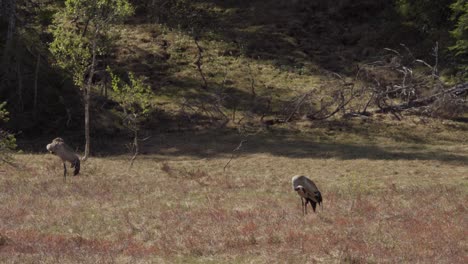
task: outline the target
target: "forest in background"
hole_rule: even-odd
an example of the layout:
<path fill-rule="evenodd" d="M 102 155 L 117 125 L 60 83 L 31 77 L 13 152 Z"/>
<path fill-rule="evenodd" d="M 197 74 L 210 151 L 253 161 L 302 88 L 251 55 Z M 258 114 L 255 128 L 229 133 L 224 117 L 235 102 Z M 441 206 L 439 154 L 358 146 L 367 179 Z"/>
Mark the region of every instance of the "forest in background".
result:
<path fill-rule="evenodd" d="M 146 136 L 145 131 L 160 132 L 233 128 L 245 130 L 271 127 L 303 120 L 314 122 L 338 118 L 368 118 L 377 113 L 385 113 L 401 121 L 403 114 L 466 120 L 468 32 L 468 2 L 463 0 L 431 1 L 427 0 L 363 1 L 281 1 L 211 1 L 165 0 L 143 1 L 105 0 L 99 1 L 1 0 L 0 45 L 1 55 L 0 88 L 2 148 L 10 148 L 15 145 L 13 134 L 19 139 L 30 140 L 43 135 L 68 135 L 72 141 L 83 142 L 84 137 L 104 138 L 117 135 Z M 86 113 L 90 113 L 88 132 L 85 125 Z"/>

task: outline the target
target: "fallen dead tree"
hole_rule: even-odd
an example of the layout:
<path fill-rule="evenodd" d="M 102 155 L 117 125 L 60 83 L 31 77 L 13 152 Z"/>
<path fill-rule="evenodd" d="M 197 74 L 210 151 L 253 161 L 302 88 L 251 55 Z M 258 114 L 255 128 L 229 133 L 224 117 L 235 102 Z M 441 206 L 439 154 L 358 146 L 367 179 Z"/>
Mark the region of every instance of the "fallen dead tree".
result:
<path fill-rule="evenodd" d="M 466 103 L 466 97 L 468 93 L 468 82 L 456 85 L 448 89 L 426 97 L 420 98 L 396 105 L 389 105 L 383 106 L 380 104 L 378 105 L 380 109 L 375 112 L 382 113 L 395 112 L 399 112 L 413 108 L 425 107 L 430 105 L 447 95 L 454 99 L 459 98 L 462 100 L 462 103 Z"/>
<path fill-rule="evenodd" d="M 468 82 L 464 81 L 455 85 L 449 86 L 441 80 L 438 74 L 438 62 L 437 43 L 432 54 L 434 58 L 434 65 L 414 57 L 412 53 L 406 46 L 402 45 L 405 48 L 403 52 L 390 49 L 384 49 L 390 53 L 382 56 L 379 60 L 361 65 L 360 66 L 355 78 L 355 82 L 369 87 L 364 90 L 367 95 L 362 96 L 369 99 L 363 112 L 354 112 L 357 114 L 388 113 L 394 115 L 397 119 L 401 119 L 404 113 L 410 114 L 444 118 L 454 118 L 461 115 L 467 111 L 468 107 L 466 97 L 468 93 Z M 368 113 L 367 108 L 371 109 Z"/>
<path fill-rule="evenodd" d="M 380 60 L 366 64 L 360 66 L 354 78 L 345 78 L 336 73 L 329 73 L 330 79 L 321 89 L 313 89 L 297 96 L 288 102 L 282 115 L 282 122 L 289 122 L 304 118 L 311 120 L 325 120 L 337 116 L 344 118 L 367 118 L 376 113 L 391 114 L 400 121 L 404 113 L 445 118 L 453 118 L 459 116 L 467 111 L 468 81 L 449 87 L 441 81 L 429 64 L 421 60 L 413 58 L 409 59 L 399 53 L 395 56 L 395 52 L 384 57 Z M 431 71 L 426 71 L 424 67 L 429 67 Z"/>

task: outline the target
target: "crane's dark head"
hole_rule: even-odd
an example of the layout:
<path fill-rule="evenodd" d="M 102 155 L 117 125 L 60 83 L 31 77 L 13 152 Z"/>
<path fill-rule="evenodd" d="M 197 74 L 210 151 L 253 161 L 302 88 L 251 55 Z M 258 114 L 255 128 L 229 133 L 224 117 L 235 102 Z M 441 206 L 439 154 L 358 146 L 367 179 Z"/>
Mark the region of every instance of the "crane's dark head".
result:
<path fill-rule="evenodd" d="M 64 144 L 64 140 L 62 138 L 58 137 L 53 140 L 52 143 L 48 144 L 47 147 L 46 147 L 49 152 L 54 153 L 56 152 L 58 148 L 59 148 Z"/>
<path fill-rule="evenodd" d="M 299 185 L 295 187 L 294 190 L 298 192 L 300 194 L 305 194 L 305 188 L 301 185 Z"/>

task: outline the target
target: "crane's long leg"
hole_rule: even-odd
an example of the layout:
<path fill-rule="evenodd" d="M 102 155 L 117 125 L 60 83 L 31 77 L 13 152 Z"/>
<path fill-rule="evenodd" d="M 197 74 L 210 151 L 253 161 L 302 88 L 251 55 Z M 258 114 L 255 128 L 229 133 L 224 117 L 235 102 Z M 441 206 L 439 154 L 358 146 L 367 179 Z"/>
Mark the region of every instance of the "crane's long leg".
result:
<path fill-rule="evenodd" d="M 64 182 L 66 182 L 66 177 L 67 171 L 65 162 L 63 162 L 64 172 Z"/>
<path fill-rule="evenodd" d="M 313 201 L 310 201 L 311 205 L 312 208 L 314 212 L 316 211 L 316 207 L 317 203 Z"/>
<path fill-rule="evenodd" d="M 304 200 L 301 196 L 301 208 L 303 215 L 305 215 L 305 211 Z"/>
<path fill-rule="evenodd" d="M 309 202 L 306 198 L 305 200 L 305 214 L 309 213 L 307 211 L 307 205 Z"/>

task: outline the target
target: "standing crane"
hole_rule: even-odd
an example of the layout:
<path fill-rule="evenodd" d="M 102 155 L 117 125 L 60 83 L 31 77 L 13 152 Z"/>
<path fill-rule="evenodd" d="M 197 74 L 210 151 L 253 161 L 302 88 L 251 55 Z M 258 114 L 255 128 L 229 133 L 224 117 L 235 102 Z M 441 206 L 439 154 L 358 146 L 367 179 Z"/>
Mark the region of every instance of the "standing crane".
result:
<path fill-rule="evenodd" d="M 63 139 L 59 137 L 57 138 L 56 138 L 49 144 L 46 147 L 48 151 L 60 157 L 63 163 L 64 171 L 64 181 L 66 181 L 66 177 L 67 173 L 66 164 L 65 162 L 67 161 L 71 163 L 71 168 L 74 168 L 74 176 L 75 176 L 79 173 L 80 169 L 80 159 L 78 155 L 67 145 L 65 143 Z"/>
<path fill-rule="evenodd" d="M 307 206 L 309 202 L 314 212 L 315 212 L 317 204 L 321 205 L 322 201 L 322 195 L 317 187 L 314 182 L 305 176 L 300 175 L 292 176 L 292 182 L 293 190 L 296 191 L 301 198 L 303 214 L 307 214 Z"/>

